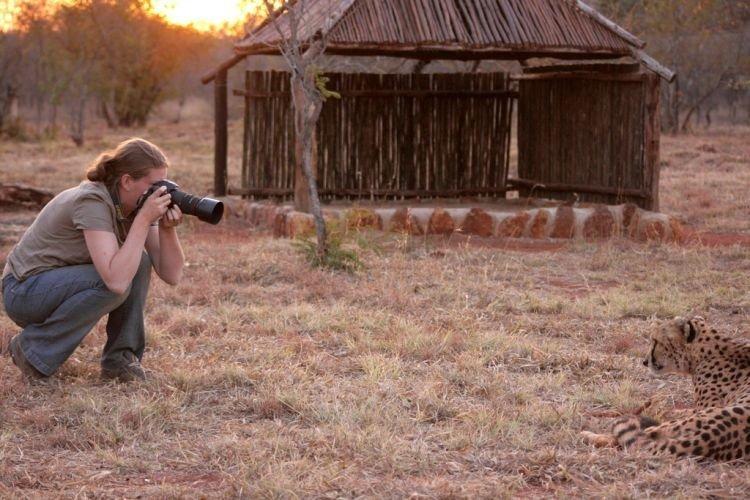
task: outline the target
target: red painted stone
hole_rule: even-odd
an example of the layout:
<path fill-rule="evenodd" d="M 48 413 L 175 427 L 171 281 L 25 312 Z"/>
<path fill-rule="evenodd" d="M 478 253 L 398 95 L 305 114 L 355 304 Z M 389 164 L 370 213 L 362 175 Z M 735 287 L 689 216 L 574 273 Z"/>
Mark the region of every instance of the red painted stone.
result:
<path fill-rule="evenodd" d="M 310 214 L 299 212 L 290 212 L 287 216 L 285 222 L 285 236 L 291 238 L 308 236 L 314 233 L 315 229 L 313 216 Z"/>
<path fill-rule="evenodd" d="M 568 239 L 574 237 L 575 223 L 575 213 L 572 207 L 566 206 L 561 206 L 556 209 L 555 218 L 550 236 L 552 238 L 563 238 Z"/>
<path fill-rule="evenodd" d="M 379 230 L 383 228 L 382 219 L 377 213 L 370 209 L 362 208 L 352 208 L 346 212 L 346 224 L 348 229 L 355 229 L 370 228 Z"/>
<path fill-rule="evenodd" d="M 623 229 L 626 233 L 628 229 L 629 229 L 634 216 L 635 216 L 639 209 L 634 203 L 628 203 L 624 205 L 622 213 L 623 215 Z"/>
<path fill-rule="evenodd" d="M 531 224 L 529 232 L 531 237 L 537 239 L 545 237 L 545 232 L 547 224 L 549 220 L 549 215 L 548 211 L 544 210 L 539 210 L 536 214 Z"/>
<path fill-rule="evenodd" d="M 679 243 L 684 242 L 687 236 L 687 233 L 684 227 L 680 221 L 673 217 L 669 217 L 669 224 L 672 231 L 672 240 Z"/>
<path fill-rule="evenodd" d="M 273 226 L 272 224 L 273 233 L 274 237 L 286 237 L 286 221 L 287 213 L 280 211 L 275 215 Z"/>
<path fill-rule="evenodd" d="M 637 239 L 644 241 L 654 240 L 663 241 L 667 238 L 667 230 L 665 224 L 660 220 L 652 220 L 644 223 L 638 232 Z"/>
<path fill-rule="evenodd" d="M 408 232 L 408 221 L 409 217 L 408 208 L 403 207 L 397 209 L 391 217 L 390 224 L 388 229 L 392 232 Z"/>
<path fill-rule="evenodd" d="M 467 215 L 461 227 L 462 231 L 469 234 L 473 234 L 484 237 L 488 237 L 493 235 L 493 219 L 491 215 L 479 208 L 472 208 Z"/>
<path fill-rule="evenodd" d="M 525 227 L 530 218 L 529 212 L 519 212 L 519 213 L 503 220 L 499 225 L 496 234 L 500 237 L 508 237 L 515 238 L 520 237 L 523 235 Z"/>
<path fill-rule="evenodd" d="M 455 224 L 452 218 L 448 212 L 441 208 L 436 208 L 430 218 L 428 226 L 427 234 L 451 234 L 455 229 Z"/>
<path fill-rule="evenodd" d="M 583 234 L 584 238 L 604 238 L 611 237 L 615 229 L 616 222 L 610 210 L 605 205 L 596 205 L 594 208 L 594 212 L 585 221 L 583 229 Z"/>

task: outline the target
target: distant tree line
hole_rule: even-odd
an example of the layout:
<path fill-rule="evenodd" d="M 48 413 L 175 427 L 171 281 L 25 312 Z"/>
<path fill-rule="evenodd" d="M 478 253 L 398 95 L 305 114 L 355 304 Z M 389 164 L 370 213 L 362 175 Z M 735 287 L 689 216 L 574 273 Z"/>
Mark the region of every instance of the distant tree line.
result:
<path fill-rule="evenodd" d="M 728 108 L 730 121 L 738 122 L 744 112 L 744 121 L 750 124 L 750 0 L 598 0 L 595 4 L 601 11 L 648 43 L 646 50 L 658 60 L 678 73 L 677 81 L 664 89 L 664 126 L 673 131 L 688 131 L 694 123 L 705 120 L 706 125 L 711 125 L 711 112 L 721 106 Z"/>
<path fill-rule="evenodd" d="M 38 133 L 53 135 L 64 129 L 76 144 L 83 144 L 87 117 L 95 112 L 111 127 L 124 127 L 145 125 L 156 105 L 171 95 L 183 99 L 188 89 L 199 85 L 197 75 L 212 64 L 211 59 L 216 53 L 227 51 L 227 41 L 218 36 L 199 32 L 191 28 L 174 25 L 153 14 L 147 0 L 81 0 L 74 3 L 51 2 L 47 0 L 25 0 L 13 11 L 13 29 L 0 33 L 0 131 L 10 135 L 21 133 L 18 129 L 24 126 L 17 110 L 20 103 L 27 112 L 23 114 Z"/>

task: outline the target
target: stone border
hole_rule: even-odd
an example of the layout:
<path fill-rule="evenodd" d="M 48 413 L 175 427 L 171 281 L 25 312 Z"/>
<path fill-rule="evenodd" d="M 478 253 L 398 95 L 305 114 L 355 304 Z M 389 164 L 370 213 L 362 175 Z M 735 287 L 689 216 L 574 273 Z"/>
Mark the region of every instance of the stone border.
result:
<path fill-rule="evenodd" d="M 484 237 L 547 239 L 598 239 L 614 237 L 625 237 L 640 241 L 682 242 L 686 234 L 682 225 L 676 218 L 660 213 L 643 210 L 631 203 L 613 206 L 593 204 L 580 207 L 561 206 L 514 211 L 489 210 L 477 207 L 471 208 L 416 207 L 372 208 L 358 206 L 324 209 L 325 220 L 342 222 L 349 229 L 365 228 L 416 235 L 448 235 L 456 232 Z M 274 236 L 291 238 L 315 232 L 312 215 L 294 211 L 291 206 L 224 198 L 229 213 L 242 219 L 254 227 L 272 231 Z"/>

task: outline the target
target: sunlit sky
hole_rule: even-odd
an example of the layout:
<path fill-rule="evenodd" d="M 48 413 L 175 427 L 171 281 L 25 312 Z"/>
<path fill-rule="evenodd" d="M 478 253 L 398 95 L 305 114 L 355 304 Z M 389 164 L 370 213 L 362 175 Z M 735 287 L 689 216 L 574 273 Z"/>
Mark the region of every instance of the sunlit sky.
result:
<path fill-rule="evenodd" d="M 249 11 L 259 10 L 263 0 L 152 0 L 154 9 L 158 13 L 163 15 L 170 21 L 176 24 L 192 25 L 199 29 L 209 29 L 227 23 L 235 23 L 242 20 Z"/>
<path fill-rule="evenodd" d="M 265 12 L 263 5 L 263 0 L 152 0 L 153 10 L 163 16 L 172 23 L 184 25 L 190 25 L 202 30 L 207 30 L 222 26 L 226 23 L 232 24 L 243 21 L 247 13 L 254 11 Z M 12 25 L 13 14 L 20 2 L 19 0 L 0 0 L 0 29 L 6 29 Z M 75 0 L 57 0 L 60 2 L 75 3 Z"/>

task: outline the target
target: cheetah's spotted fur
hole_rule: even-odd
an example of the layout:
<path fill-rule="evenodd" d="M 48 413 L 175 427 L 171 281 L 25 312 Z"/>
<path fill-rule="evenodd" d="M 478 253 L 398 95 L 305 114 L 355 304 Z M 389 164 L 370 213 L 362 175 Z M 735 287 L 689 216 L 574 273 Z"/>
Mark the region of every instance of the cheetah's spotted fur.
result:
<path fill-rule="evenodd" d="M 657 425 L 649 419 L 633 416 L 618 420 L 614 425 L 612 435 L 602 435 L 584 432 L 584 439 L 599 445 L 611 443 L 624 447 L 637 447 L 656 454 L 669 454 L 677 457 L 690 456 L 705 457 L 720 460 L 750 459 L 750 341 L 721 334 L 707 326 L 703 318 L 697 316 L 689 320 L 678 318 L 664 323 L 653 333 L 650 351 L 643 363 L 657 373 L 680 373 L 692 376 L 696 410 L 689 416 Z"/>

